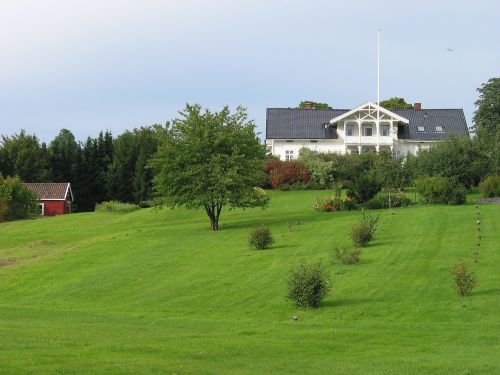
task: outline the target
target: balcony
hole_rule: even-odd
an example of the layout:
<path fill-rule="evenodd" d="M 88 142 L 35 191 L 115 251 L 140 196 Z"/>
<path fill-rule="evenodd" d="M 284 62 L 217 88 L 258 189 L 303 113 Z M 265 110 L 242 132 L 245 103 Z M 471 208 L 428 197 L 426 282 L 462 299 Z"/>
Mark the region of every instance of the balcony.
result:
<path fill-rule="evenodd" d="M 376 145 L 377 143 L 377 136 L 362 136 L 360 142 L 360 137 L 358 136 L 345 136 L 344 138 L 344 142 L 345 144 L 356 145 Z M 379 144 L 382 145 L 392 145 L 394 141 L 393 137 L 387 136 L 380 136 L 379 139 Z"/>

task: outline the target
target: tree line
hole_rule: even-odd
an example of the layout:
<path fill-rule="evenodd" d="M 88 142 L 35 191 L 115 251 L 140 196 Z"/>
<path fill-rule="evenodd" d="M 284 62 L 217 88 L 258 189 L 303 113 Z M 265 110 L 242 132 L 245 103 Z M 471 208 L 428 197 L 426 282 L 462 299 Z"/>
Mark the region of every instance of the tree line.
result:
<path fill-rule="evenodd" d="M 108 200 L 116 200 L 137 203 L 148 201 L 152 196 L 152 185 L 153 173 L 147 165 L 152 156 L 157 151 L 160 140 L 165 135 L 165 127 L 157 124 L 151 126 L 142 127 L 127 131 L 114 138 L 110 131 L 100 132 L 96 138 L 89 137 L 83 142 L 78 142 L 70 130 L 62 129 L 54 139 L 47 144 L 43 142 L 35 135 L 29 134 L 23 130 L 11 136 L 2 135 L 0 146 L 0 176 L 18 176 L 23 182 L 71 182 L 75 200 L 76 211 L 92 211 L 96 203 Z"/>

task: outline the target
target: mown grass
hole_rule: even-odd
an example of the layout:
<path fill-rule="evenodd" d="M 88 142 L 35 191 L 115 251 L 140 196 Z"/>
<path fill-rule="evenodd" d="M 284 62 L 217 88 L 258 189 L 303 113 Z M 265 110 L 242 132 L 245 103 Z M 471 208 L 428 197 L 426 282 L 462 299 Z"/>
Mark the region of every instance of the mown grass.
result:
<path fill-rule="evenodd" d="M 0 224 L 0 259 L 11 261 L 0 268 L 0 373 L 65 374 L 138 373 L 185 374 L 262 374 L 275 373 L 298 374 L 417 374 L 438 373 L 461 374 L 500 374 L 500 318 L 500 283 L 498 246 L 500 234 L 500 207 L 491 205 L 442 206 L 423 206 L 379 211 L 381 224 L 374 243 L 364 251 L 361 262 L 355 265 L 331 265 L 329 256 L 333 244 L 347 244 L 350 228 L 361 218 L 361 212 L 318 213 L 311 208 L 319 191 L 273 192 L 273 199 L 268 210 L 254 209 L 223 212 L 220 232 L 210 232 L 208 220 L 202 211 L 145 209 L 122 215 L 92 213 Z M 319 310 L 299 310 L 285 300 L 286 281 L 290 267 L 303 259 L 310 261 L 322 259 L 330 272 L 333 288 Z M 481 283 L 470 298 L 460 298 L 453 293 L 449 269 L 457 259 L 464 259 L 471 265 L 478 241 L 476 212 L 481 214 L 479 258 L 475 267 Z M 277 241 L 270 250 L 258 251 L 250 249 L 247 241 L 249 231 L 262 224 L 269 225 Z"/>

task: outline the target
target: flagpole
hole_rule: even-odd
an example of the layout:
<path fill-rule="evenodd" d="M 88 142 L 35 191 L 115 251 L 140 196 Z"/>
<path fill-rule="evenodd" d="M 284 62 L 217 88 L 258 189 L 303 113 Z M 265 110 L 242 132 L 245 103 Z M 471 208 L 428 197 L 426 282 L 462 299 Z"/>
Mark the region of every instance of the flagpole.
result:
<path fill-rule="evenodd" d="M 380 29 L 378 29 L 377 32 L 377 105 L 379 104 L 380 100 Z"/>
<path fill-rule="evenodd" d="M 380 146 L 379 140 L 380 132 L 380 118 L 379 109 L 378 107 L 380 103 L 380 29 L 378 29 L 377 32 L 377 121 L 376 125 L 377 137 L 377 149 L 376 151 L 378 154 Z"/>

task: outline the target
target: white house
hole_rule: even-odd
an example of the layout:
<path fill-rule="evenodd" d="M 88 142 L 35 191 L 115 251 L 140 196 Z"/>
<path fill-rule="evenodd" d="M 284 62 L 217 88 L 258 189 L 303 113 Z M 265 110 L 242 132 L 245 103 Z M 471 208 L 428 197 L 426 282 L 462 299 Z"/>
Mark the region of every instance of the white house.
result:
<path fill-rule="evenodd" d="M 422 109 L 421 103 L 415 103 L 414 109 L 388 110 L 372 102 L 368 102 L 351 110 L 345 109 L 313 109 L 309 106 L 303 109 L 295 108 L 268 108 L 266 118 L 266 145 L 268 153 L 279 157 L 283 160 L 292 160 L 297 157 L 301 148 L 306 147 L 317 152 L 360 153 L 387 151 L 397 156 L 404 155 L 411 153 L 415 155 L 422 149 L 427 149 L 438 142 L 446 139 L 453 135 L 469 135 L 463 109 Z"/>

